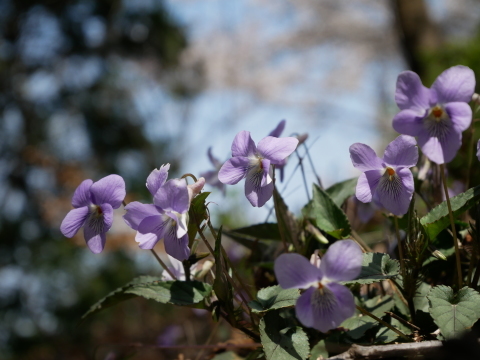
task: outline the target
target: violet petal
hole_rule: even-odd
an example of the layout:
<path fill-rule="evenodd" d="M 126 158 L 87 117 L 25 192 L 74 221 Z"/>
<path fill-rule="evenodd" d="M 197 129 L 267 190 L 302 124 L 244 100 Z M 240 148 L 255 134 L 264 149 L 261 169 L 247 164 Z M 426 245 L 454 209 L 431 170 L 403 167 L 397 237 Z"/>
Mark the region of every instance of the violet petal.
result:
<path fill-rule="evenodd" d="M 398 106 L 401 110 L 408 109 L 427 109 L 429 105 L 430 90 L 423 85 L 419 76 L 415 73 L 411 71 L 404 71 L 398 76 L 396 86 L 395 100 Z"/>
<path fill-rule="evenodd" d="M 171 229 L 174 231 L 168 231 L 165 233 L 164 240 L 165 251 L 171 256 L 180 261 L 187 260 L 190 254 L 190 250 L 188 246 L 189 239 L 187 234 L 180 238 L 176 238 L 175 229 Z"/>
<path fill-rule="evenodd" d="M 88 180 L 85 180 L 79 185 L 75 191 L 72 199 L 72 203 L 73 207 L 78 208 L 85 206 L 89 206 L 92 202 L 91 196 L 90 189 L 93 183 L 94 182 L 90 179 L 86 179 Z"/>
<path fill-rule="evenodd" d="M 237 184 L 241 180 L 247 175 L 248 169 L 250 162 L 247 157 L 237 156 L 239 157 L 234 157 L 226 161 L 221 168 L 218 174 L 218 178 L 222 183 L 232 185 Z"/>
<path fill-rule="evenodd" d="M 286 122 L 285 120 L 281 120 L 275 129 L 270 132 L 268 136 L 276 137 L 280 137 L 282 132 L 283 132 L 284 128 L 285 128 Z"/>
<path fill-rule="evenodd" d="M 239 156 L 244 157 L 248 157 L 256 153 L 256 148 L 255 144 L 250 135 L 250 132 L 246 131 L 240 131 L 235 137 L 231 147 L 232 153 L 232 157 L 236 157 Z"/>
<path fill-rule="evenodd" d="M 371 202 L 374 195 L 377 187 L 382 175 L 382 172 L 378 170 L 372 170 L 364 172 L 359 178 L 356 187 L 356 195 L 357 199 L 364 203 Z"/>
<path fill-rule="evenodd" d="M 406 135 L 400 135 L 388 145 L 384 153 L 383 160 L 389 165 L 397 166 L 406 167 L 410 168 L 416 165 L 418 161 L 418 150 L 416 141 L 413 137 Z"/>
<path fill-rule="evenodd" d="M 471 69 L 465 66 L 457 65 L 459 66 L 454 66 L 444 71 L 440 74 L 432 85 L 431 89 L 435 91 L 438 97 L 438 101 L 443 104 L 450 102 L 470 102 L 475 89 L 475 74 Z"/>
<path fill-rule="evenodd" d="M 134 230 L 138 230 L 138 226 L 146 217 L 158 215 L 159 211 L 155 205 L 151 204 L 143 204 L 139 202 L 135 201 L 128 204 L 125 208 L 126 212 L 127 213 L 122 216 L 127 225 Z"/>
<path fill-rule="evenodd" d="M 274 185 L 273 181 L 267 185 L 262 187 L 261 185 L 263 176 L 263 172 L 261 173 L 257 173 L 247 176 L 245 183 L 245 194 L 252 206 L 257 207 L 261 207 L 273 196 Z"/>
<path fill-rule="evenodd" d="M 156 193 L 161 186 L 165 183 L 167 178 L 168 178 L 168 173 L 170 166 L 171 165 L 168 163 L 161 166 L 160 169 L 155 169 L 151 172 L 147 178 L 146 182 L 146 186 L 153 197 Z"/>
<path fill-rule="evenodd" d="M 470 126 L 472 119 L 472 110 L 470 106 L 466 103 L 462 102 L 453 102 L 451 103 L 445 104 L 445 110 L 449 116 L 456 131 L 460 133 L 466 130 Z"/>
<path fill-rule="evenodd" d="M 84 237 L 87 245 L 93 253 L 99 253 L 103 251 L 105 245 L 106 239 L 106 232 L 111 228 L 113 221 L 113 209 L 111 205 L 107 203 L 100 205 L 102 212 L 102 216 L 96 216 L 95 214 L 91 214 L 87 219 L 84 225 Z"/>
<path fill-rule="evenodd" d="M 367 145 L 360 143 L 356 143 L 351 145 L 349 149 L 352 162 L 354 166 L 358 169 L 362 171 L 375 170 L 383 170 L 382 159 L 378 158 L 375 152 L 372 148 Z"/>
<path fill-rule="evenodd" d="M 405 109 L 396 114 L 393 119 L 392 125 L 394 130 L 402 134 L 413 136 L 418 136 L 424 129 L 423 120 L 426 115 L 426 111 L 421 112 L 414 110 L 409 109 Z"/>
<path fill-rule="evenodd" d="M 308 259 L 301 255 L 295 253 L 281 254 L 275 261 L 274 266 L 274 271 L 279 284 L 283 289 L 296 288 L 301 288 L 306 289 L 314 284 L 315 286 L 322 277 L 321 271 L 316 267 L 310 263 Z"/>
<path fill-rule="evenodd" d="M 296 317 L 304 326 L 309 327 L 314 327 L 316 319 L 314 318 L 312 302 L 312 295 L 317 289 L 313 287 L 309 287 L 297 300 L 295 308 Z"/>
<path fill-rule="evenodd" d="M 358 244 L 351 240 L 342 240 L 336 242 L 330 246 L 325 254 L 321 259 L 320 268 L 324 276 L 330 280 L 339 281 L 346 281 L 355 279 L 360 274 L 363 256 L 362 255 L 362 251 Z"/>
<path fill-rule="evenodd" d="M 398 216 L 404 215 L 408 210 L 412 196 L 413 196 L 414 188 L 413 176 L 411 172 L 408 168 L 399 168 L 391 181 L 387 176 L 382 177 L 377 187 L 376 192 L 381 203 L 386 210 Z"/>
<path fill-rule="evenodd" d="M 164 184 L 157 192 L 154 197 L 154 204 L 162 209 L 166 211 L 175 211 L 179 213 L 184 213 L 188 211 L 189 205 L 189 195 L 187 185 L 185 179 L 171 179 Z"/>
<path fill-rule="evenodd" d="M 261 187 L 262 187 L 266 186 L 272 182 L 272 179 L 270 175 L 271 169 L 270 164 L 270 160 L 267 159 L 263 159 L 261 162 L 261 166 L 263 170 L 261 185 Z"/>
<path fill-rule="evenodd" d="M 176 212 L 168 212 L 165 214 L 171 218 L 171 219 L 175 221 L 176 225 L 176 237 L 179 238 L 183 237 L 188 232 L 187 219 L 187 215 L 186 213 L 182 214 L 178 214 L 179 215 L 178 217 Z"/>
<path fill-rule="evenodd" d="M 105 177 L 96 182 L 92 184 L 91 188 L 92 198 L 93 203 L 98 205 L 101 204 L 108 203 L 115 209 L 119 208 L 126 195 L 125 183 L 122 177 L 118 175 L 113 174 Z"/>
<path fill-rule="evenodd" d="M 291 137 L 279 138 L 268 136 L 261 140 L 258 144 L 258 152 L 265 158 L 270 160 L 273 165 L 277 164 L 281 164 L 290 154 L 294 152 L 298 144 L 298 139 Z"/>
<path fill-rule="evenodd" d="M 97 254 L 102 252 L 105 246 L 106 240 L 106 233 L 104 232 L 98 233 L 93 229 L 85 226 L 84 231 L 84 237 L 88 247 L 93 253 Z"/>
<path fill-rule="evenodd" d="M 163 238 L 164 234 L 171 222 L 171 218 L 163 214 L 161 215 L 151 216 L 146 218 L 139 224 L 137 233 L 135 239 L 136 242 L 139 243 L 139 247 L 143 249 L 152 249 L 159 240 Z"/>
<path fill-rule="evenodd" d="M 432 161 L 438 164 L 448 163 L 449 161 L 453 160 L 461 146 L 462 141 L 461 138 L 461 134 L 454 131 L 453 126 L 449 133 L 445 135 L 441 142 L 437 137 L 430 137 L 427 133 L 423 133 L 418 136 L 418 143 L 424 154 Z"/>
<path fill-rule="evenodd" d="M 74 209 L 68 212 L 66 216 L 62 222 L 60 228 L 60 230 L 64 236 L 69 238 L 73 237 L 84 224 L 89 214 L 89 207 L 85 206 L 78 208 Z"/>

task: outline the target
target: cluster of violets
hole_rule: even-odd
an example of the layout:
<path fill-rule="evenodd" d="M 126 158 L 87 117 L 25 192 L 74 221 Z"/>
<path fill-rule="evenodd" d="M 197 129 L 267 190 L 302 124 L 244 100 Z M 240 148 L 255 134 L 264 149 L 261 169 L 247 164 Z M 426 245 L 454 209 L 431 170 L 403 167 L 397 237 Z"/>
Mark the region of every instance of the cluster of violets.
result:
<path fill-rule="evenodd" d="M 417 137 L 419 146 L 429 160 L 438 164 L 443 164 L 453 159 L 461 145 L 462 132 L 469 127 L 472 119 L 472 112 L 468 103 L 474 94 L 475 78 L 472 70 L 463 66 L 455 66 L 441 73 L 430 89 L 423 86 L 418 75 L 410 71 L 403 72 L 398 76 L 395 99 L 401 111 L 393 118 L 393 128 L 401 134 L 387 146 L 382 158 L 378 157 L 373 149 L 365 144 L 355 143 L 349 148 L 353 166 L 362 171 L 356 187 L 356 196 L 359 201 L 366 203 L 372 202 L 397 216 L 407 213 L 414 191 L 414 180 L 410 169 L 416 165 L 418 160 Z M 135 239 L 142 249 L 152 249 L 159 240 L 163 239 L 167 254 L 179 261 L 187 259 L 190 254 L 187 230 L 189 206 L 192 200 L 202 189 L 206 182 L 225 191 L 224 184 L 233 185 L 245 178 L 245 196 L 253 207 L 261 207 L 272 197 L 275 184 L 274 171 L 279 168 L 283 179 L 283 169 L 289 156 L 296 150 L 300 140 L 294 137 L 279 138 L 286 124 L 283 119 L 271 133 L 256 145 L 248 131 L 242 131 L 236 135 L 231 148 L 233 156 L 223 164 L 212 155 L 210 147 L 207 153 L 216 170 L 206 172 L 194 185 L 188 185 L 184 179 L 172 179 L 167 181 L 169 164 L 155 170 L 148 176 L 146 185 L 153 198 L 153 204 L 132 202 L 125 206 L 126 213 L 123 217 L 128 226 L 137 231 Z M 348 288 L 338 282 L 352 280 L 359 276 L 362 262 L 362 249 L 352 240 L 341 240 L 332 244 L 320 260 L 317 250 L 309 261 L 299 254 L 289 253 L 280 255 L 275 261 L 274 270 L 280 286 L 286 289 L 292 288 L 305 289 L 296 304 L 296 316 L 303 325 L 324 332 L 337 327 L 355 312 L 354 297 Z M 93 253 L 100 253 L 105 245 L 105 234 L 112 227 L 113 209 L 119 208 L 125 197 L 125 183 L 119 175 L 110 175 L 94 183 L 91 179 L 83 181 L 73 195 L 72 204 L 74 208 L 67 215 L 61 225 L 61 231 L 67 237 L 73 237 L 83 225 L 85 241 Z M 476 153 L 480 160 L 480 141 Z M 175 262 L 177 270 L 181 271 L 180 263 Z"/>

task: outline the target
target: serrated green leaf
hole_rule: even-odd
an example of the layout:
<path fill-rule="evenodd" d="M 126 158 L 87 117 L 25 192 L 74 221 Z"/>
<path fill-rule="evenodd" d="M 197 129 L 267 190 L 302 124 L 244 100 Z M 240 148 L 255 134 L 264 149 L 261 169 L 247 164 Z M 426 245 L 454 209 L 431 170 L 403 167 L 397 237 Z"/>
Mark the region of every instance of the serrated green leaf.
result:
<path fill-rule="evenodd" d="M 434 239 L 441 231 L 450 225 L 449 214 L 446 200 L 434 208 L 426 215 L 420 219 L 421 224 L 423 225 L 430 239 Z M 450 199 L 452 209 L 454 218 L 471 208 L 480 198 L 480 186 L 477 186 L 466 191 Z"/>
<path fill-rule="evenodd" d="M 193 305 L 200 302 L 211 293 L 211 285 L 196 281 L 191 282 L 173 281 L 162 281 L 156 277 L 148 276 L 140 276 L 124 286 L 113 291 L 93 305 L 82 317 L 83 320 L 86 317 L 118 303 L 132 298 L 138 296 L 155 300 L 162 303 L 180 305 Z"/>
<path fill-rule="evenodd" d="M 376 335 L 376 343 L 390 343 L 397 340 L 400 336 L 395 332 L 386 326 L 382 326 L 379 330 Z M 411 330 L 395 318 L 391 318 L 390 324 L 400 331 L 406 335 L 412 334 Z"/>
<path fill-rule="evenodd" d="M 281 240 L 281 236 L 280 236 L 278 224 L 274 223 L 261 223 L 250 226 L 231 230 L 229 233 L 245 235 L 258 239 L 277 240 Z"/>
<path fill-rule="evenodd" d="M 360 338 L 364 335 L 366 331 L 377 325 L 377 321 L 368 316 L 358 315 L 360 316 L 355 316 L 348 319 L 342 322 L 340 326 L 347 329 L 346 334 L 353 339 L 356 340 Z"/>
<path fill-rule="evenodd" d="M 313 199 L 306 208 L 307 216 L 313 219 L 319 228 L 335 238 L 340 239 L 349 235 L 351 231 L 350 224 L 346 215 L 334 201 L 330 197 L 327 192 L 326 192 L 316 185 L 314 183 L 313 188 Z"/>
<path fill-rule="evenodd" d="M 82 317 L 81 319 L 84 319 L 88 316 L 103 310 L 107 308 L 115 305 L 121 302 L 136 297 L 132 294 L 126 294 L 125 290 L 135 284 L 144 283 L 161 280 L 157 277 L 147 276 L 141 276 L 139 277 L 135 278 L 130 282 L 123 286 L 111 292 L 103 298 L 93 305 L 90 308 Z"/>
<path fill-rule="evenodd" d="M 369 284 L 396 277 L 399 273 L 399 264 L 397 260 L 391 259 L 389 255 L 384 253 L 364 253 L 363 256 L 361 272 L 357 279 L 340 283 L 348 285 L 353 284 Z"/>
<path fill-rule="evenodd" d="M 326 192 L 335 203 L 340 208 L 347 199 L 355 194 L 356 186 L 359 178 L 352 178 L 354 179 L 349 179 L 342 182 L 337 183 L 325 190 Z"/>
<path fill-rule="evenodd" d="M 252 308 L 252 311 L 258 313 L 265 312 L 271 310 L 293 306 L 297 303 L 296 302 L 300 295 L 299 289 L 283 289 L 277 285 L 262 289 L 258 292 L 257 296 L 257 300 L 250 301 L 248 305 Z"/>
<path fill-rule="evenodd" d="M 326 343 L 325 340 L 320 340 L 311 350 L 311 355 L 310 360 L 327 359 L 329 356 L 329 354 L 326 347 Z"/>
<path fill-rule="evenodd" d="M 212 289 L 211 285 L 197 281 L 157 281 L 153 282 L 145 283 L 135 285 L 125 290 L 125 293 L 132 294 L 143 297 L 147 299 L 151 299 L 164 304 L 184 305 L 193 305 L 200 302 L 206 297 L 210 295 Z"/>
<path fill-rule="evenodd" d="M 470 328 L 480 317 L 480 294 L 476 291 L 468 287 L 462 288 L 456 295 L 451 287 L 445 286 L 437 286 L 431 289 L 427 297 L 430 305 L 429 311 L 435 323 L 440 329 L 445 338 L 451 338 L 456 337 L 463 333 L 466 329 Z"/>
<path fill-rule="evenodd" d="M 415 310 L 419 310 L 421 311 L 428 312 L 429 305 L 428 301 L 427 296 L 432 287 L 432 286 L 424 282 L 422 282 L 418 287 L 414 296 L 413 299 Z"/>
<path fill-rule="evenodd" d="M 265 355 L 267 360 L 303 360 L 307 358 L 309 354 L 309 345 L 308 338 L 304 331 L 299 327 L 289 327 L 286 320 L 279 316 L 278 312 L 269 312 L 261 319 L 259 327 L 261 342 L 263 346 Z"/>

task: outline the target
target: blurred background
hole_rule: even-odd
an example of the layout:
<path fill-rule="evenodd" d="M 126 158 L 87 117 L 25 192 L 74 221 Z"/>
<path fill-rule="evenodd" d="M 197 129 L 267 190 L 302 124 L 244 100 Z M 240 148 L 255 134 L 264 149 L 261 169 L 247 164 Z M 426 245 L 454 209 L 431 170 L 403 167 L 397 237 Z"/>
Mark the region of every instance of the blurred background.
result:
<path fill-rule="evenodd" d="M 287 122 L 283 136 L 308 133 L 307 144 L 314 167 L 306 164 L 304 172 L 309 184 L 319 175 L 325 185 L 360 175 L 350 164 L 348 148 L 354 142 L 364 142 L 379 150 L 396 136 L 390 122 L 397 109 L 393 99 L 398 72 L 409 69 L 419 73 L 427 87 L 445 68 L 462 63 L 480 74 L 480 2 L 473 0 L 359 0 L 354 2 L 343 0 L 99 0 L 56 1 L 0 0 L 0 359 L 122 359 L 126 357 L 148 359 L 195 358 L 196 351 L 164 350 L 147 346 L 132 348 L 124 344 L 139 343 L 153 345 L 204 344 L 215 327 L 212 343 L 235 340 L 236 335 L 222 322 L 217 329 L 209 314 L 189 309 L 173 312 L 171 307 L 140 299 L 126 302 L 80 323 L 81 316 L 96 301 L 139 274 L 158 274 L 160 270 L 149 252 L 140 250 L 122 219 L 123 209 L 119 209 L 104 252 L 98 256 L 88 251 L 81 232 L 71 240 L 61 236 L 59 225 L 71 206 L 71 196 L 81 181 L 89 177 L 95 181 L 113 172 L 123 176 L 127 184 L 127 201 L 150 201 L 144 182 L 150 171 L 169 161 L 173 178 L 188 172 L 197 176 L 214 168 L 207 156 L 208 147 L 221 163 L 229 157 L 231 142 L 238 131 L 249 130 L 256 142 L 268 134 L 284 118 Z M 253 210 L 243 195 L 243 185 L 227 188 L 225 199 L 218 188 L 211 196 L 216 225 L 237 226 L 264 221 L 272 205 Z M 297 213 L 308 199 L 296 159 L 292 159 L 285 176 L 296 178 L 281 187 L 286 203 Z M 461 174 L 463 163 L 461 159 L 450 164 L 451 173 Z"/>

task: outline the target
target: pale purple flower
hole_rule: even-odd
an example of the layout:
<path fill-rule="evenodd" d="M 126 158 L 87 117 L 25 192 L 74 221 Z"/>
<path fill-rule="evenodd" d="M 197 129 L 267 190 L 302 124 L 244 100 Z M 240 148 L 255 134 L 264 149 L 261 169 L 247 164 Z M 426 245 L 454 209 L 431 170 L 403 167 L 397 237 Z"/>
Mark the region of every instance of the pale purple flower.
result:
<path fill-rule="evenodd" d="M 167 254 L 169 261 L 171 265 L 168 268 L 178 281 L 185 281 L 186 279 L 185 270 L 182 262 Z M 165 281 L 170 281 L 174 280 L 170 275 L 168 272 L 164 271 L 162 274 L 162 280 Z M 194 277 L 196 270 L 198 266 L 198 262 L 190 267 L 190 273 L 192 278 Z"/>
<path fill-rule="evenodd" d="M 286 120 L 281 120 L 275 129 L 270 132 L 268 136 L 276 137 L 280 137 L 284 129 L 286 124 Z M 280 181 L 283 182 L 284 176 L 284 168 L 287 162 L 288 158 L 286 158 L 278 164 L 275 165 L 275 169 L 278 169 L 280 173 Z"/>
<path fill-rule="evenodd" d="M 463 66 L 454 66 L 441 73 L 437 78 L 430 89 L 425 87 L 416 73 L 409 71 L 402 72 L 397 80 L 395 100 L 401 111 L 393 118 L 393 128 L 400 133 L 418 137 L 418 143 L 423 152 L 429 159 L 438 164 L 447 163 L 453 159 L 461 145 L 462 132 L 468 128 L 472 119 L 472 112 L 468 103 L 472 98 L 475 87 L 475 77 L 473 72 L 470 68 Z"/>
<path fill-rule="evenodd" d="M 237 183 L 244 178 L 246 178 L 245 187 L 245 194 L 247 198 L 254 207 L 261 207 L 270 199 L 273 193 L 274 185 L 272 179 L 272 165 L 282 164 L 285 158 L 291 154 L 295 149 L 298 143 L 298 139 L 292 137 L 282 138 L 267 136 L 259 142 L 257 147 L 251 138 L 249 131 L 243 131 L 237 134 L 232 144 L 232 158 L 225 162 L 219 172 L 218 176 L 220 181 L 226 184 L 232 185 Z"/>
<path fill-rule="evenodd" d="M 74 236 L 83 225 L 84 228 L 84 237 L 88 246 L 93 253 L 100 253 L 104 248 L 106 240 L 106 232 L 111 228 L 113 220 L 113 209 L 119 208 L 126 195 L 125 183 L 122 177 L 118 175 L 109 175 L 94 183 L 92 180 L 88 179 L 83 181 L 77 188 L 74 193 L 72 200 L 72 204 L 75 209 L 71 210 L 66 216 L 61 225 L 60 229 L 64 236 L 70 238 Z"/>
<path fill-rule="evenodd" d="M 416 142 L 413 137 L 405 135 L 400 135 L 386 147 L 383 158 L 378 157 L 373 149 L 364 144 L 356 143 L 350 146 L 350 155 L 353 165 L 364 173 L 359 177 L 356 189 L 356 195 L 357 199 L 365 203 L 371 202 L 373 199 L 380 204 L 387 210 L 395 215 L 399 216 L 405 214 L 408 210 L 409 206 L 414 190 L 414 182 L 412 173 L 409 169 L 417 164 L 418 158 L 418 150 L 416 146 Z"/>
<path fill-rule="evenodd" d="M 476 155 L 480 162 L 480 139 L 477 143 L 477 150 Z"/>
<path fill-rule="evenodd" d="M 211 163 L 214 167 L 214 170 L 207 171 L 200 174 L 201 176 L 205 178 L 206 183 L 221 190 L 223 195 L 225 196 L 225 192 L 226 188 L 224 184 L 220 181 L 218 177 L 218 173 L 222 165 L 222 164 L 217 158 L 213 156 L 211 147 L 210 146 L 207 152 L 208 157 Z"/>
<path fill-rule="evenodd" d="M 147 187 L 153 197 L 153 204 L 143 204 L 139 202 L 133 202 L 128 204 L 125 208 L 127 212 L 123 217 L 128 226 L 137 231 L 135 239 L 139 244 L 139 247 L 143 249 L 153 249 L 156 244 L 159 240 L 164 239 L 165 252 L 173 257 L 181 261 L 187 259 L 190 253 L 188 246 L 187 221 L 188 210 L 190 203 L 190 194 L 185 180 L 181 179 L 173 179 L 166 181 L 170 164 L 165 164 L 158 170 L 154 169 L 147 179 Z"/>
<path fill-rule="evenodd" d="M 362 250 L 353 240 L 341 240 L 330 246 L 318 265 L 318 259 L 312 264 L 304 257 L 295 253 L 283 254 L 276 259 L 274 266 L 275 274 L 280 286 L 285 289 L 295 288 L 306 289 L 297 301 L 295 309 L 297 318 L 304 326 L 311 327 L 323 332 L 336 328 L 345 320 L 355 314 L 355 303 L 353 295 L 347 287 L 337 282 L 353 280 L 360 274 L 362 263 Z"/>

